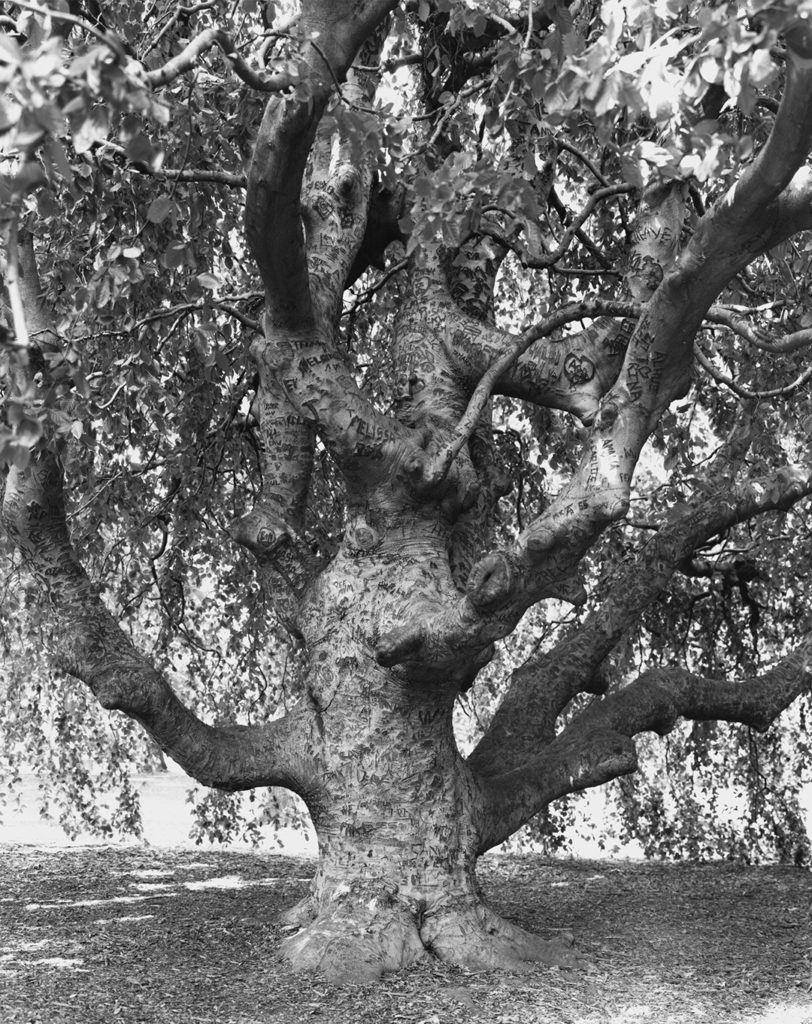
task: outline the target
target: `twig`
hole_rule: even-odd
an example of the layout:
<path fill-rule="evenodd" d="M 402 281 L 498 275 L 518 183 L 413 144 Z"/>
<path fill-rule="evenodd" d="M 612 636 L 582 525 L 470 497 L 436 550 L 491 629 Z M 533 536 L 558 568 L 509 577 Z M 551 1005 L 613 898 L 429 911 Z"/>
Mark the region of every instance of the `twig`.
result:
<path fill-rule="evenodd" d="M 171 169 L 163 168 L 154 170 L 144 164 L 137 165 L 127 162 L 127 169 L 162 180 L 172 180 L 190 182 L 205 182 L 222 184 L 237 188 L 244 188 L 246 184 L 246 175 L 208 169 Z M 108 150 L 117 157 L 127 160 L 127 153 L 125 148 L 109 141 L 99 143 L 98 150 Z"/>
<path fill-rule="evenodd" d="M 408 260 L 404 258 L 391 267 L 372 285 L 367 289 L 358 295 L 351 308 L 345 311 L 341 317 L 354 315 L 358 308 L 367 302 L 395 275 L 407 267 Z"/>
<path fill-rule="evenodd" d="M 203 31 L 185 47 L 182 51 L 160 68 L 145 73 L 144 77 L 147 84 L 154 88 L 169 84 L 176 78 L 194 67 L 200 55 L 215 46 L 220 48 L 225 58 L 236 75 L 251 87 L 260 92 L 283 92 L 295 86 L 299 81 L 298 77 L 286 72 L 278 72 L 272 75 L 260 73 L 253 69 L 237 51 L 231 36 L 222 28 L 212 27 Z"/>
<path fill-rule="evenodd" d="M 595 191 L 582 209 L 567 228 L 558 247 L 555 251 L 537 259 L 530 259 L 525 263 L 530 269 L 543 269 L 558 261 L 567 250 L 576 234 L 602 200 L 621 194 L 626 194 L 634 190 L 634 186 L 623 183 L 622 184 L 610 185 Z"/>
<path fill-rule="evenodd" d="M 356 71 L 373 74 L 377 74 L 390 73 L 403 67 L 416 65 L 422 63 L 424 59 L 422 53 L 413 53 L 397 58 L 390 58 L 382 62 L 378 65 L 355 65 L 353 66 Z"/>
<path fill-rule="evenodd" d="M 242 314 L 234 307 L 229 304 L 215 300 L 212 304 L 237 320 L 249 329 L 258 333 L 262 333 L 262 327 L 259 322 Z"/>
<path fill-rule="evenodd" d="M 618 278 L 623 278 L 623 273 L 611 269 L 595 268 L 565 268 L 552 266 L 547 269 L 549 273 L 554 273 L 571 276 L 614 276 Z"/>
<path fill-rule="evenodd" d="M 117 37 L 109 33 L 104 33 L 91 24 L 72 14 L 47 7 L 42 7 L 20 0 L 15 0 L 15 5 L 22 9 L 51 18 L 58 21 L 74 24 L 95 37 L 103 44 L 113 51 L 119 57 L 123 56 L 125 51 L 121 42 Z"/>
<path fill-rule="evenodd" d="M 598 299 L 567 305 L 544 321 L 516 337 L 509 349 L 494 361 L 482 377 L 474 390 L 467 407 L 455 429 L 452 439 L 437 453 L 426 476 L 430 484 L 439 483 L 447 474 L 454 459 L 470 438 L 498 380 L 533 343 L 547 337 L 556 329 L 576 320 L 599 315 L 622 317 L 638 317 L 641 306 L 636 303 L 622 303 Z"/>
<path fill-rule="evenodd" d="M 342 87 L 327 57 L 319 45 L 312 38 L 308 41 L 316 51 L 328 70 L 339 98 L 350 108 L 362 112 L 374 115 L 378 114 L 374 109 L 357 104 L 346 98 L 343 92 Z"/>
<path fill-rule="evenodd" d="M 777 397 L 792 393 L 812 379 L 812 365 L 803 371 L 794 381 L 789 384 L 779 388 L 756 391 L 744 388 L 731 378 L 716 369 L 696 343 L 694 349 L 696 360 L 716 382 L 724 385 L 739 397 L 746 399 L 757 399 Z"/>
<path fill-rule="evenodd" d="M 530 269 L 547 269 L 564 256 L 582 226 L 602 200 L 621 194 L 626 194 L 634 190 L 634 186 L 627 184 L 615 184 L 595 191 L 577 216 L 567 227 L 557 248 L 552 252 L 542 255 L 531 255 L 515 241 L 488 227 L 482 228 L 481 232 L 516 254 L 524 266 Z"/>
<path fill-rule="evenodd" d="M 594 242 L 590 239 L 582 229 L 576 230 L 576 237 L 581 243 L 595 258 L 604 269 L 610 269 L 611 265 L 609 261 Z M 558 215 L 564 227 L 567 227 L 571 222 L 571 218 L 569 212 L 553 186 L 550 191 L 550 202 Z"/>
<path fill-rule="evenodd" d="M 204 10 L 217 8 L 216 0 L 207 0 L 192 7 L 177 7 L 174 11 L 169 19 L 163 27 L 153 39 L 146 47 L 141 57 L 142 62 L 147 55 L 152 51 L 177 22 L 181 15 L 189 16 Z"/>
<path fill-rule="evenodd" d="M 706 315 L 705 319 L 710 322 L 719 324 L 726 327 L 755 347 L 767 352 L 778 353 L 785 353 L 792 352 L 812 344 L 812 329 L 804 329 L 785 335 L 781 338 L 774 341 L 766 341 L 759 337 L 759 333 L 748 324 L 741 321 L 733 311 L 720 306 L 713 306 Z"/>
<path fill-rule="evenodd" d="M 556 143 L 559 148 L 568 152 L 580 160 L 591 172 L 601 184 L 605 187 L 609 186 L 609 181 L 600 171 L 586 154 L 562 138 L 556 137 Z"/>

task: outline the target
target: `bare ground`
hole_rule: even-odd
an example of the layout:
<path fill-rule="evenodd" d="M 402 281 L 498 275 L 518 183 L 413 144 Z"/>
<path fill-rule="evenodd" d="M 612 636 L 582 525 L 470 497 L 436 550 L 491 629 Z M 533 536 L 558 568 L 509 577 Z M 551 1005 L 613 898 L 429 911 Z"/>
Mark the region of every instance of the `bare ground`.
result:
<path fill-rule="evenodd" d="M 314 861 L 264 855 L 112 847 L 52 850 L 20 845 L 0 846 L 0 1024 L 71 1024 L 121 1021 L 125 1024 L 305 1024 L 308 1020 L 336 1024 L 446 1024 L 474 1020 L 510 1024 L 812 1024 L 812 874 L 798 869 L 545 860 L 538 857 L 486 858 L 479 871 L 488 900 L 499 913 L 548 937 L 571 930 L 586 967 L 574 973 L 541 966 L 531 975 L 472 973 L 435 962 L 391 976 L 375 987 L 334 986 L 289 972 L 279 957 L 277 915 L 304 895 Z"/>

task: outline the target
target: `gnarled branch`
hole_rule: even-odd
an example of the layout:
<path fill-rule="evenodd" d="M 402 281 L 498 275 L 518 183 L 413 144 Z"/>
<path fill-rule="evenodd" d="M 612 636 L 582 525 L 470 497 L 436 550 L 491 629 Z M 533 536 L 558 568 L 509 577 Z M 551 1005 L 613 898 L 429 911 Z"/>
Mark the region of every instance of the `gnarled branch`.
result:
<path fill-rule="evenodd" d="M 771 477 L 735 485 L 727 482 L 706 501 L 661 525 L 656 535 L 615 570 L 601 603 L 551 650 L 536 656 L 515 671 L 508 690 L 487 731 L 469 759 L 470 766 L 481 774 L 502 773 L 534 758 L 540 747 L 551 740 L 558 715 L 578 693 L 599 690 L 600 665 L 615 645 L 637 622 L 643 611 L 665 591 L 673 575 L 700 546 L 717 534 L 766 512 L 788 510 L 812 494 L 812 474 L 797 467 L 784 467 Z"/>
<path fill-rule="evenodd" d="M 638 767 L 632 737 L 648 730 L 664 735 L 671 731 L 680 717 L 702 721 L 720 720 L 745 724 L 764 732 L 783 710 L 812 686 L 812 632 L 800 645 L 765 674 L 740 681 L 709 679 L 680 668 L 654 668 L 642 674 L 629 686 L 596 702 L 565 729 L 540 755 L 520 768 L 488 781 L 481 830 L 480 854 L 500 843 L 548 802 L 567 793 L 599 785 Z"/>

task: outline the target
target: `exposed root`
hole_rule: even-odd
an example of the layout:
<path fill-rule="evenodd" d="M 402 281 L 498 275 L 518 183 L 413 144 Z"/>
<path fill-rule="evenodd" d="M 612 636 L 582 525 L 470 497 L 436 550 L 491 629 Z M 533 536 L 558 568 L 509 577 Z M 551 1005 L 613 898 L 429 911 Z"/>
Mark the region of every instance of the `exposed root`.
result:
<path fill-rule="evenodd" d="M 317 910 L 315 901 L 311 895 L 309 895 L 295 904 L 279 916 L 279 922 L 283 928 L 302 928 L 314 920 L 317 915 Z"/>
<path fill-rule="evenodd" d="M 570 948 L 571 944 L 563 939 L 546 940 L 504 920 L 482 904 L 473 904 L 466 907 L 458 907 L 439 911 L 427 917 L 421 929 L 421 938 L 425 944 L 439 959 L 474 970 L 497 969 L 524 972 L 532 970 L 535 964 L 541 963 L 573 969 L 582 961 Z"/>
<path fill-rule="evenodd" d="M 319 910 L 313 897 L 308 896 L 284 914 L 281 920 L 287 928 L 299 926 L 299 930 L 282 941 L 282 951 L 295 970 L 317 972 L 330 982 L 365 984 L 431 955 L 443 961 L 474 970 L 504 970 L 522 973 L 532 971 L 538 963 L 567 968 L 578 967 L 584 961 L 571 949 L 571 941 L 564 938 L 546 940 L 509 922 L 478 902 L 432 910 L 420 922 L 410 907 L 398 902 L 388 893 L 361 893 L 346 888 Z"/>
<path fill-rule="evenodd" d="M 357 898 L 350 900 L 338 899 L 298 932 L 282 941 L 282 951 L 296 971 L 316 971 L 333 983 L 367 983 L 375 981 L 385 974 L 407 966 L 427 955 L 414 918 L 409 909 L 395 903 L 388 896 L 375 896 L 367 902 Z"/>

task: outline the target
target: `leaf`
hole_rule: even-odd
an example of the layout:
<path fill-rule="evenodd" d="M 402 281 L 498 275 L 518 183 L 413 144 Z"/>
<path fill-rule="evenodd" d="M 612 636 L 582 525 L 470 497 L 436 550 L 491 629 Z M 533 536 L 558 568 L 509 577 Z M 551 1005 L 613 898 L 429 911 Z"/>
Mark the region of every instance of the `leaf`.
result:
<path fill-rule="evenodd" d="M 22 168 L 12 181 L 12 191 L 21 197 L 45 184 L 47 180 L 43 168 L 38 162 L 32 161 L 28 161 Z"/>
<path fill-rule="evenodd" d="M 38 420 L 25 417 L 16 424 L 14 434 L 14 438 L 18 443 L 29 447 L 35 444 L 39 440 L 42 435 L 42 427 Z"/>
<path fill-rule="evenodd" d="M 72 139 L 74 148 L 77 154 L 89 151 L 95 144 L 106 139 L 109 131 L 109 126 L 107 112 L 100 107 L 89 112 L 85 117 L 76 117 L 71 119 L 73 132 Z"/>
<path fill-rule="evenodd" d="M 765 49 L 759 49 L 750 57 L 748 68 L 750 81 L 756 88 L 763 88 L 774 77 L 777 72 L 776 66 L 769 51 Z"/>
<path fill-rule="evenodd" d="M 698 70 L 699 74 L 704 81 L 709 84 L 716 84 L 722 81 L 724 74 L 723 69 L 717 58 L 707 55 L 703 55 L 698 62 Z"/>
<path fill-rule="evenodd" d="M 142 164 L 152 169 L 157 157 L 157 153 L 148 137 L 144 133 L 140 132 L 127 142 L 126 151 L 129 160 L 135 164 Z"/>
<path fill-rule="evenodd" d="M 162 222 L 173 212 L 175 205 L 168 195 L 163 195 L 154 199 L 147 211 L 147 220 L 153 223 L 158 224 Z"/>
<path fill-rule="evenodd" d="M 187 247 L 184 243 L 172 243 L 167 249 L 164 255 L 163 261 L 165 266 L 169 269 L 177 269 L 185 264 Z"/>
<path fill-rule="evenodd" d="M 0 58 L 5 63 L 10 63 L 13 67 L 23 62 L 23 53 L 15 39 L 4 33 L 0 35 Z"/>
<path fill-rule="evenodd" d="M 620 161 L 623 180 L 642 190 L 645 184 L 641 167 L 641 161 L 624 156 Z"/>
<path fill-rule="evenodd" d="M 205 272 L 197 275 L 196 279 L 202 287 L 211 290 L 215 290 L 219 287 L 220 283 L 219 279 L 211 274 Z"/>
<path fill-rule="evenodd" d="M 0 100 L 0 134 L 8 131 L 17 121 L 19 116 L 18 112 L 10 110 L 7 104 Z"/>
<path fill-rule="evenodd" d="M 55 200 L 52 192 L 48 189 L 42 189 L 37 196 L 37 209 L 39 214 L 42 218 L 46 219 L 58 216 L 62 213 L 62 210 Z"/>
<path fill-rule="evenodd" d="M 73 366 L 70 371 L 74 386 L 77 392 L 84 398 L 90 398 L 90 387 L 83 371 L 79 366 Z"/>

